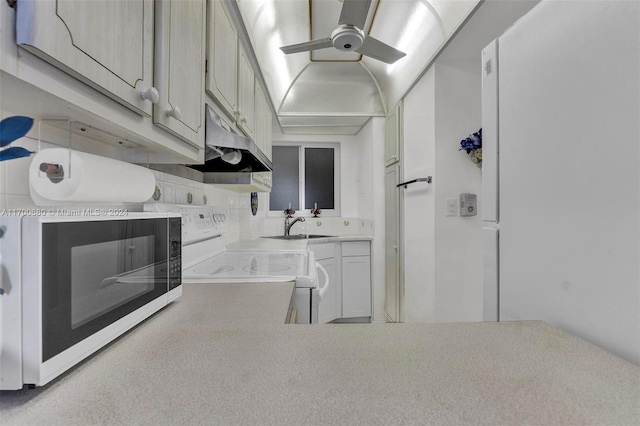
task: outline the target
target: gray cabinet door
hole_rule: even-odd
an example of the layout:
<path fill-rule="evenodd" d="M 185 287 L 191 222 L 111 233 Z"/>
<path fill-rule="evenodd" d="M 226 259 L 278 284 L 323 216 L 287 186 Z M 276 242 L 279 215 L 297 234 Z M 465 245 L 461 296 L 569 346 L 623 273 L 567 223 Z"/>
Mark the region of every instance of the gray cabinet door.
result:
<path fill-rule="evenodd" d="M 186 141 L 203 148 L 204 144 L 204 87 L 205 65 L 205 0 L 166 0 L 156 3 L 156 35 L 155 82 L 161 98 L 154 108 L 154 123 Z"/>
<path fill-rule="evenodd" d="M 140 114 L 151 117 L 153 96 L 143 99 L 142 94 L 152 88 L 153 81 L 153 55 L 154 37 L 153 30 L 154 8 L 153 0 L 108 1 L 102 0 L 88 1 L 66 0 L 49 1 L 21 0 L 17 9 L 16 34 L 17 43 L 25 49 Z"/>

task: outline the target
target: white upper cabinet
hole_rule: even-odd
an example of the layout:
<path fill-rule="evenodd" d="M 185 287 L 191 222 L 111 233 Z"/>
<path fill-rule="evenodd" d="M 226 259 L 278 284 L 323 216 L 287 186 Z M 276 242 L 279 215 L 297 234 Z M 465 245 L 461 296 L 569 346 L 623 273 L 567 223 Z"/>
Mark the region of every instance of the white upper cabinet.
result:
<path fill-rule="evenodd" d="M 226 111 L 230 117 L 235 117 L 237 106 L 237 89 L 238 41 L 237 34 L 230 17 L 222 1 L 214 0 L 208 0 L 208 48 L 207 52 L 208 70 L 206 82 L 206 89 Z"/>
<path fill-rule="evenodd" d="M 271 111 L 268 105 L 267 99 L 260 85 L 255 83 L 255 123 L 254 140 L 259 149 L 263 152 L 268 159 L 272 160 L 272 138 L 271 134 L 272 128 L 272 116 Z M 253 173 L 259 175 L 256 179 L 260 181 L 270 190 L 272 183 L 272 179 L 271 172 Z"/>
<path fill-rule="evenodd" d="M 266 118 L 266 114 L 268 110 L 265 97 L 259 84 L 255 84 L 255 116 L 254 141 L 260 150 L 267 155 L 266 147 L 268 135 L 267 136 Z"/>
<path fill-rule="evenodd" d="M 255 83 L 254 72 L 244 50 L 239 44 L 238 53 L 238 104 L 238 108 L 236 118 L 238 126 L 244 131 L 247 136 L 254 138 L 255 122 Z"/>
<path fill-rule="evenodd" d="M 29 51 L 140 114 L 151 116 L 152 102 L 157 101 L 157 94 L 153 88 L 153 0 L 108 1 L 102 0 L 88 1 L 66 0 L 48 1 L 20 0 L 17 11 L 16 39 L 18 44 Z"/>
<path fill-rule="evenodd" d="M 273 116 L 270 108 L 269 107 L 269 97 L 263 90 L 261 85 L 256 80 L 255 89 L 255 130 L 254 132 L 255 136 L 254 140 L 260 149 L 267 157 L 271 162 L 272 158 L 272 124 Z"/>
<path fill-rule="evenodd" d="M 159 101 L 154 108 L 154 122 L 177 136 L 200 147 L 204 147 L 204 110 L 205 48 L 205 23 L 206 13 L 204 0 L 164 0 L 156 2 L 155 41 L 156 45 L 155 58 L 155 80 L 160 97 Z"/>
<path fill-rule="evenodd" d="M 391 165 L 399 161 L 399 149 L 402 136 L 402 105 L 400 102 L 391 112 L 388 116 L 385 123 L 385 166 Z"/>
<path fill-rule="evenodd" d="M 271 110 L 266 105 L 265 112 L 265 116 L 266 130 L 265 130 L 267 137 L 266 143 L 265 154 L 270 161 L 273 161 L 272 154 L 272 134 L 273 116 Z"/>

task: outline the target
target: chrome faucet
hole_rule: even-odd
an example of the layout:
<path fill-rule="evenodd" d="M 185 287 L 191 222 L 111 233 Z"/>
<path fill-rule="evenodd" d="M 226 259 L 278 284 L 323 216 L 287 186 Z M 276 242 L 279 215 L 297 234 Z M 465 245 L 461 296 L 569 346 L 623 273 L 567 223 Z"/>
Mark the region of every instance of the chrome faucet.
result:
<path fill-rule="evenodd" d="M 306 218 L 302 217 L 299 217 L 290 222 L 290 218 L 288 215 L 285 219 L 284 229 L 284 233 L 285 237 L 290 235 L 290 230 L 293 225 L 298 222 L 304 222 Z"/>

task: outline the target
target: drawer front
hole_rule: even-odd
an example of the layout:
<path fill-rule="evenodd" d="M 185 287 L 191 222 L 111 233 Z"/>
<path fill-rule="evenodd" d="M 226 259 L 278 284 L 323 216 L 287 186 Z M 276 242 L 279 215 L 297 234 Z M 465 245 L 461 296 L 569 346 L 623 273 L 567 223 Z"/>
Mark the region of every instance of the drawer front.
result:
<path fill-rule="evenodd" d="M 355 256 L 370 256 L 370 241 L 358 241 L 354 242 L 342 242 L 342 257 Z"/>

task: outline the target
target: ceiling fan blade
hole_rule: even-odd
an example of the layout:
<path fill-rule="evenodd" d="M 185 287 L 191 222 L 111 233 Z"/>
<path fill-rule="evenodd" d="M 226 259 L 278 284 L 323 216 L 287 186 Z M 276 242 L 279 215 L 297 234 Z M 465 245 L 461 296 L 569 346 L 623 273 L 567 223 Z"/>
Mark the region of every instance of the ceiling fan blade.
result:
<path fill-rule="evenodd" d="M 339 25 L 351 25 L 361 29 L 364 27 L 371 3 L 371 0 L 343 0 L 343 5 L 339 21 Z"/>
<path fill-rule="evenodd" d="M 330 38 L 326 38 L 322 39 L 319 39 L 297 44 L 279 47 L 286 54 L 296 53 L 301 52 L 322 49 L 334 46 L 333 45 Z"/>
<path fill-rule="evenodd" d="M 407 54 L 390 46 L 372 37 L 367 36 L 364 41 L 361 47 L 355 50 L 357 52 L 362 54 L 384 62 L 388 64 L 392 64 Z"/>

